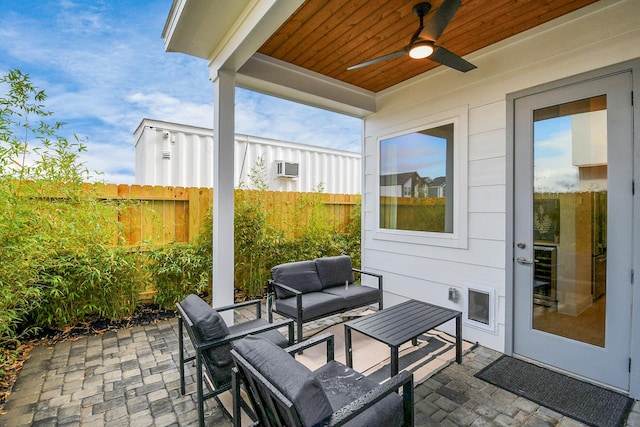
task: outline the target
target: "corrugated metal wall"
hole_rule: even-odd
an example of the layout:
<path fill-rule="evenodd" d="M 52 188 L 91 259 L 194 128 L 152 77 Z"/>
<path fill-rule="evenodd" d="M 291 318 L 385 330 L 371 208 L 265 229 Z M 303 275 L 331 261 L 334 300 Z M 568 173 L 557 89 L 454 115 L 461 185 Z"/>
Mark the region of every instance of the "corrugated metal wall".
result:
<path fill-rule="evenodd" d="M 245 135 L 237 134 L 235 144 L 235 186 L 238 187 L 242 181 L 245 188 L 253 188 L 250 176 L 255 169 L 264 171 L 264 182 L 268 184 L 269 190 L 280 191 L 311 192 L 320 189 L 324 192 L 338 194 L 361 194 L 361 154 Z M 134 133 L 136 152 L 136 184 L 149 185 L 196 187 L 213 187 L 213 140 L 212 131 L 208 129 L 159 121 L 144 119 Z M 278 177 L 276 168 L 278 160 L 298 164 L 298 178 Z M 258 167 L 260 158 L 263 162 L 263 168 Z"/>

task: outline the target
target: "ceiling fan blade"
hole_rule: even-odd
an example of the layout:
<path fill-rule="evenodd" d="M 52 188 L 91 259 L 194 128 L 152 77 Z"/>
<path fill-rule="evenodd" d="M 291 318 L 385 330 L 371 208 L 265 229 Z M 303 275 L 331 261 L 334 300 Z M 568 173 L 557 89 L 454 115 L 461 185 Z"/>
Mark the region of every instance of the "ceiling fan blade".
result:
<path fill-rule="evenodd" d="M 368 66 L 380 62 L 396 58 L 403 55 L 407 53 L 407 48 L 379 57 L 354 65 L 347 68 L 348 71 Z"/>
<path fill-rule="evenodd" d="M 467 72 L 476 68 L 476 66 L 455 54 L 442 47 L 437 46 L 434 51 L 432 55 L 428 57 L 428 59 L 457 70 L 463 72 Z"/>
<path fill-rule="evenodd" d="M 444 31 L 448 24 L 453 18 L 461 4 L 460 0 L 444 0 L 440 7 L 437 10 L 424 27 L 420 34 L 420 37 L 427 40 L 436 41 Z"/>

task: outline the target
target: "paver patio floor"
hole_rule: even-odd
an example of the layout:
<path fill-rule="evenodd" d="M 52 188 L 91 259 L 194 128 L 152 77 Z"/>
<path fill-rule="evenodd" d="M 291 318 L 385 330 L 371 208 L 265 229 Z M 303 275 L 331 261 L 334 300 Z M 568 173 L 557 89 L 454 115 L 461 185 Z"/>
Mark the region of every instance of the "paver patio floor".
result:
<path fill-rule="evenodd" d="M 179 390 L 177 318 L 153 324 L 60 343 L 53 346 L 35 348 L 26 362 L 5 408 L 7 413 L 0 416 L 0 426 L 12 427 L 17 426 L 195 426 L 198 421 L 195 398 L 195 369 L 189 369 L 186 395 L 181 397 Z M 582 424 L 475 378 L 474 374 L 501 355 L 497 352 L 477 345 L 473 350 L 464 355 L 462 365 L 451 364 L 415 388 L 415 420 L 417 426 L 441 425 L 446 426 L 578 426 Z M 232 426 L 213 399 L 205 403 L 207 426 Z M 306 326 L 305 335 L 340 321 L 339 316 Z M 627 426 L 640 427 L 640 403 L 636 402 L 627 422 Z M 248 313 L 239 312 L 235 316 L 242 317 Z"/>

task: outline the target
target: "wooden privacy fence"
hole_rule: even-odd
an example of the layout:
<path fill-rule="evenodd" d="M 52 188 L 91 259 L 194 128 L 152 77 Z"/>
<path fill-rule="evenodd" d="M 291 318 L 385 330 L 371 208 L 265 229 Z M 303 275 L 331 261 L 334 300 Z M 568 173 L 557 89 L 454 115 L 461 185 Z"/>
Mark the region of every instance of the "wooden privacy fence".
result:
<path fill-rule="evenodd" d="M 395 197 L 389 196 L 382 196 L 380 199 L 380 226 L 386 228 L 423 231 L 444 232 L 446 224 L 446 200 L 442 198 Z"/>
<path fill-rule="evenodd" d="M 135 203 L 119 216 L 118 221 L 123 224 L 125 232 L 125 244 L 134 246 L 147 245 L 152 246 L 175 242 L 191 242 L 197 237 L 204 223 L 206 215 L 213 203 L 213 188 L 147 186 L 137 185 L 95 184 L 94 190 L 100 199 L 109 200 L 127 200 L 140 203 Z M 352 214 L 354 207 L 360 203 L 361 195 L 355 195 L 312 193 L 305 193 L 246 190 L 236 189 L 236 200 L 243 198 L 258 200 L 264 203 L 268 212 L 269 221 L 290 235 L 295 235 L 296 229 L 300 224 L 300 220 L 305 218 L 305 208 L 316 202 L 322 203 L 327 209 L 327 216 L 333 223 L 336 228 L 344 230 Z"/>

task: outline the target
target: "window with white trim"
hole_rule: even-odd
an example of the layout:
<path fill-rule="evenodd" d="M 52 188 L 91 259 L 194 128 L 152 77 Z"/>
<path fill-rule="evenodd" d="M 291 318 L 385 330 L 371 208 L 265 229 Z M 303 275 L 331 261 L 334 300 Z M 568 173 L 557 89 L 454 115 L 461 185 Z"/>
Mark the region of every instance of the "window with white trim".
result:
<path fill-rule="evenodd" d="M 448 233 L 453 232 L 454 176 L 453 149 L 454 141 L 454 123 L 449 123 L 439 126 L 380 140 L 380 172 L 379 227 L 385 229 Z M 393 188 L 401 188 L 403 192 L 396 192 Z"/>
<path fill-rule="evenodd" d="M 379 137 L 377 141 L 376 160 L 378 169 L 377 180 L 376 239 L 463 248 L 467 248 L 467 149 L 468 111 L 466 107 L 439 115 L 412 128 Z"/>

